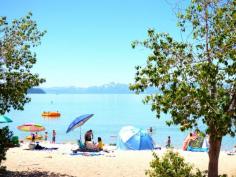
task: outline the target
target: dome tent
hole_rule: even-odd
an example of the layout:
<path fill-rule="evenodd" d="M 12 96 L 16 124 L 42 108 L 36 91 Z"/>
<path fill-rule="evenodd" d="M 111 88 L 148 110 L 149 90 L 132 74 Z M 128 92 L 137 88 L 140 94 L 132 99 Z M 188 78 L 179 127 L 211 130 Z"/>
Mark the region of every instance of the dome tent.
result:
<path fill-rule="evenodd" d="M 150 150 L 154 149 L 154 143 L 152 138 L 147 132 L 147 131 L 133 127 L 134 126 L 125 126 L 120 130 L 117 142 L 117 148 L 123 150 Z"/>

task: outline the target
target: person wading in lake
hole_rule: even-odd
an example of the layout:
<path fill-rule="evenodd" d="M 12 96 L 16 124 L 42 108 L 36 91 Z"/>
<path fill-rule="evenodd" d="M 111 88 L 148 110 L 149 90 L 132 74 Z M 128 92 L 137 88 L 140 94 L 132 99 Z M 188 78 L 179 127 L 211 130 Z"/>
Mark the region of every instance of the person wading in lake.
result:
<path fill-rule="evenodd" d="M 52 137 L 52 143 L 56 144 L 55 143 L 56 139 L 56 132 L 57 131 L 53 130 Z"/>

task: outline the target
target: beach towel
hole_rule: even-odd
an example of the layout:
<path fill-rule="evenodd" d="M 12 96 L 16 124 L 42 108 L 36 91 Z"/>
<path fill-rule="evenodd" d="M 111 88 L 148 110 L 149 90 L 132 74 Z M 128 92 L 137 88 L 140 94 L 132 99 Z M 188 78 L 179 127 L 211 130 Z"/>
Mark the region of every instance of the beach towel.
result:
<path fill-rule="evenodd" d="M 155 150 L 161 150 L 161 147 L 154 147 Z"/>
<path fill-rule="evenodd" d="M 90 149 L 84 148 L 82 149 L 78 148 L 80 149 L 72 150 L 73 153 L 82 152 L 100 152 L 101 150 L 94 149 Z"/>
<path fill-rule="evenodd" d="M 40 150 L 38 151 L 47 150 L 57 150 L 59 148 L 55 148 L 53 147 L 52 148 L 48 148 L 36 149 L 33 150 Z"/>
<path fill-rule="evenodd" d="M 89 156 L 97 156 L 104 155 L 102 153 L 98 152 L 82 152 L 78 151 L 77 153 L 72 153 L 69 155 L 75 156 L 76 155 Z"/>
<path fill-rule="evenodd" d="M 53 148 L 49 148 L 37 149 L 31 149 L 27 148 L 23 150 L 39 151 L 47 151 L 58 150 L 58 148 L 57 148 L 51 147 Z"/>
<path fill-rule="evenodd" d="M 36 143 L 36 147 L 35 145 L 34 150 L 56 150 L 59 148 L 55 147 L 44 147 L 40 145 L 38 144 L 40 143 Z"/>

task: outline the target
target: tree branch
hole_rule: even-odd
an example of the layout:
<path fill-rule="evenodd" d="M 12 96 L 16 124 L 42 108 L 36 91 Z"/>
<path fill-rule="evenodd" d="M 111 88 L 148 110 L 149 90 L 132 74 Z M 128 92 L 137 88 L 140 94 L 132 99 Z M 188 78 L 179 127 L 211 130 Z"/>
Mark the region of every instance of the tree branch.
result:
<path fill-rule="evenodd" d="M 206 47 L 207 59 L 210 64 L 211 62 L 211 61 L 209 53 L 209 40 L 208 42 L 209 34 L 208 20 L 208 16 L 207 9 L 209 4 L 208 3 L 210 2 L 205 2 L 204 9 L 205 7 L 204 11 L 205 9 L 205 27 L 206 33 L 205 40 L 206 42 L 205 43 Z"/>
<path fill-rule="evenodd" d="M 234 85 L 232 89 L 231 95 L 231 99 L 228 106 L 226 107 L 225 112 L 230 115 L 234 113 L 234 111 L 236 108 L 236 85 Z"/>

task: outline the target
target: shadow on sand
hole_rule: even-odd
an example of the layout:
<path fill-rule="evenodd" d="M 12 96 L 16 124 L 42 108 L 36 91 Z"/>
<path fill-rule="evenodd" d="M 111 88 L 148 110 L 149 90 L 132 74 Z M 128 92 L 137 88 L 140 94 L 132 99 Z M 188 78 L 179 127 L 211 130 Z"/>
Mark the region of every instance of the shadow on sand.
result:
<path fill-rule="evenodd" d="M 0 177 L 74 177 L 69 175 L 63 174 L 55 173 L 44 171 L 11 171 L 5 170 L 7 171 L 0 171 Z"/>

